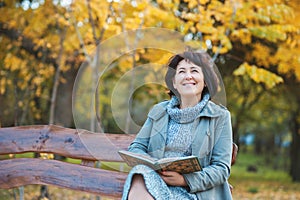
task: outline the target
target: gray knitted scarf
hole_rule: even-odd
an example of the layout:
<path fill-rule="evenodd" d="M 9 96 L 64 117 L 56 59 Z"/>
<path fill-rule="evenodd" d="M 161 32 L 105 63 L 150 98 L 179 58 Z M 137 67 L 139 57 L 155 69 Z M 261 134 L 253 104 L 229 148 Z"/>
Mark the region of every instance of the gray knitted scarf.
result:
<path fill-rule="evenodd" d="M 194 129 L 195 127 L 193 123 L 199 114 L 208 102 L 211 96 L 207 93 L 205 93 L 202 99 L 196 106 L 183 109 L 179 109 L 179 99 L 175 96 L 172 97 L 167 106 L 167 113 L 169 114 L 170 118 L 168 126 L 168 129 L 166 145 L 165 157 L 170 157 L 190 155 L 191 153 L 191 148 L 190 146 L 192 142 L 194 135 Z"/>

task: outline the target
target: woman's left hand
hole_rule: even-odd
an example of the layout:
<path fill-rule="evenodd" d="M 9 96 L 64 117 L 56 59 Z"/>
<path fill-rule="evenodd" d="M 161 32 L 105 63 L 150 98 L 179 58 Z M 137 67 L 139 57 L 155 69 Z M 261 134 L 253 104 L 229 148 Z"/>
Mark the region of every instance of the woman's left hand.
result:
<path fill-rule="evenodd" d="M 170 171 L 163 171 L 159 173 L 161 174 L 160 175 L 163 180 L 164 180 L 167 185 L 174 186 L 180 186 L 184 187 L 188 185 L 187 184 L 183 176 L 180 174 L 176 172 Z"/>

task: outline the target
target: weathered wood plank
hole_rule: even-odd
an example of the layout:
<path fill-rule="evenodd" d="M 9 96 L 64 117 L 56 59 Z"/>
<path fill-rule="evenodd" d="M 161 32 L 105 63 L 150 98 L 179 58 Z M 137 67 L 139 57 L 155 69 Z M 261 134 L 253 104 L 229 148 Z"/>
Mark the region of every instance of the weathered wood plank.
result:
<path fill-rule="evenodd" d="M 104 170 L 91 167 L 96 160 L 105 161 L 123 161 L 117 152 L 120 149 L 126 149 L 136 135 L 92 133 L 88 131 L 72 129 L 51 125 L 34 126 L 28 126 L 5 128 L 0 128 L 0 155 L 30 152 L 45 153 L 52 153 L 68 157 L 82 160 L 82 165 L 78 165 L 54 160 L 44 160 L 35 158 L 25 158 L 9 159 L 0 161 L 0 188 L 7 189 L 24 185 L 33 184 L 53 185 L 65 188 L 92 193 L 102 196 L 106 196 L 115 197 L 119 199 L 122 193 L 123 185 L 127 174 L 121 172 Z M 233 143 L 232 163 L 233 165 L 237 154 L 238 147 Z"/>
<path fill-rule="evenodd" d="M 59 187 L 82 191 L 106 196 L 117 197 L 121 196 L 125 179 L 128 174 L 119 172 L 106 170 L 67 163 L 55 160 L 46 160 L 34 158 L 18 158 L 16 159 L 0 160 L 0 168 L 6 170 L 0 170 L 0 188 L 4 189 L 8 189 L 25 185 L 32 184 L 54 185 Z"/>
<path fill-rule="evenodd" d="M 122 161 L 117 151 L 121 149 L 126 149 L 133 139 L 135 135 L 121 134 L 116 134 L 94 133 L 84 130 L 79 130 L 50 125 L 36 125 L 32 126 L 25 126 L 4 128 L 0 128 L 0 155 L 3 154 L 31 152 L 44 153 L 53 153 L 67 157 L 78 159 L 110 161 Z"/>

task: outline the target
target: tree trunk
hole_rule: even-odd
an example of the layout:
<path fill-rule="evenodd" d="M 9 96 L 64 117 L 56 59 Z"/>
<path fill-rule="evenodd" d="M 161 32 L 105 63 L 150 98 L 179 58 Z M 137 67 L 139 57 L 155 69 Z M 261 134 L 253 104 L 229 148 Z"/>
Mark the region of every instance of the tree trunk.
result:
<path fill-rule="evenodd" d="M 257 139 L 257 135 L 256 134 L 255 145 L 255 154 L 258 155 L 262 154 L 263 150 L 262 151 L 263 145 L 263 141 L 261 139 Z"/>
<path fill-rule="evenodd" d="M 291 102 L 290 116 L 291 116 L 289 121 L 290 127 L 289 127 L 292 134 L 292 139 L 290 151 L 290 159 L 291 163 L 290 168 L 290 174 L 294 182 L 300 182 L 300 170 L 299 172 L 300 166 L 300 116 L 300 103 L 299 105 L 300 99 L 300 95 L 299 90 L 300 82 L 293 77 L 290 77 L 285 79 L 286 87 L 286 91 L 285 95 L 287 99 L 287 102 Z"/>
<path fill-rule="evenodd" d="M 232 128 L 233 132 L 233 142 L 235 142 L 239 147 L 240 149 L 239 134 L 239 122 L 237 119 L 237 121 L 233 126 Z"/>
<path fill-rule="evenodd" d="M 57 102 L 55 108 L 55 124 L 60 125 L 66 127 L 74 127 L 74 123 L 72 111 L 72 95 L 73 87 L 77 72 L 77 68 L 76 67 L 72 67 L 72 68 L 64 73 L 61 74 L 62 77 L 66 79 L 65 83 L 60 83 L 58 87 L 58 91 L 56 102 Z"/>
<path fill-rule="evenodd" d="M 63 65 L 63 61 L 62 56 L 64 52 L 64 48 L 63 43 L 65 39 L 66 31 L 67 30 L 63 30 L 61 33 L 60 38 L 60 50 L 59 55 L 57 59 L 57 66 L 54 78 L 54 82 L 52 91 L 50 105 L 50 109 L 49 124 L 53 124 L 54 122 L 55 114 L 55 110 L 57 95 L 57 90 L 60 83 L 61 66 Z"/>
<path fill-rule="evenodd" d="M 292 180 L 295 182 L 300 182 L 300 139 L 300 127 L 299 120 L 296 118 L 299 118 L 300 114 L 300 109 L 298 104 L 298 109 L 292 114 L 291 125 L 292 134 L 291 153 L 291 168 L 290 172 L 292 177 Z"/>

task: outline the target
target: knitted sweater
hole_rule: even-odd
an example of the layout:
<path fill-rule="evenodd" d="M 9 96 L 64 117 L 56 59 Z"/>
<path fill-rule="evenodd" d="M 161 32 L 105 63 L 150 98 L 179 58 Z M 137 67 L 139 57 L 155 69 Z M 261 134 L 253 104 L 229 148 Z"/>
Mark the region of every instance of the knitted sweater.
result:
<path fill-rule="evenodd" d="M 208 102 L 210 97 L 208 93 L 206 93 L 198 104 L 193 107 L 189 107 L 184 109 L 179 109 L 179 99 L 175 96 L 172 97 L 167 107 L 167 112 L 170 118 L 168 125 L 168 130 L 165 150 L 164 157 L 178 157 L 191 155 L 191 144 L 195 135 L 195 130 L 197 123 L 196 118 Z"/>

